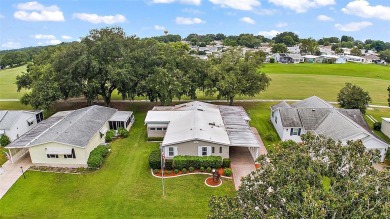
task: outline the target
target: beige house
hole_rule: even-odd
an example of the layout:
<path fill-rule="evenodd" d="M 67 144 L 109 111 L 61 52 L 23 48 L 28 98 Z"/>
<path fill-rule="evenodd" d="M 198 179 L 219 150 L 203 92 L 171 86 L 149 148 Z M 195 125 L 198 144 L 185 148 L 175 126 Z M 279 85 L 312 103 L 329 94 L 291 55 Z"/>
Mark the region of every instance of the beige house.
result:
<path fill-rule="evenodd" d="M 260 144 L 248 124 L 250 119 L 242 107 L 234 106 L 220 106 L 196 101 L 169 107 L 154 107 L 147 115 L 145 121 L 147 128 L 148 137 L 164 137 L 161 145 L 161 149 L 165 154 L 165 158 L 172 158 L 177 155 L 208 156 L 220 156 L 223 158 L 229 158 L 229 151 L 230 147 L 246 147 L 250 152 L 254 160 L 258 157 L 258 151 Z"/>
<path fill-rule="evenodd" d="M 129 130 L 134 120 L 133 112 L 125 111 L 119 111 L 115 109 L 96 105 L 72 111 L 65 111 L 59 112 L 38 124 L 35 128 L 31 130 L 21 137 L 7 146 L 10 155 L 13 162 L 25 154 L 29 153 L 32 163 L 37 166 L 79 167 L 87 167 L 87 162 L 90 152 L 99 145 L 105 143 L 105 134 L 110 129 L 116 130 L 121 127 Z"/>

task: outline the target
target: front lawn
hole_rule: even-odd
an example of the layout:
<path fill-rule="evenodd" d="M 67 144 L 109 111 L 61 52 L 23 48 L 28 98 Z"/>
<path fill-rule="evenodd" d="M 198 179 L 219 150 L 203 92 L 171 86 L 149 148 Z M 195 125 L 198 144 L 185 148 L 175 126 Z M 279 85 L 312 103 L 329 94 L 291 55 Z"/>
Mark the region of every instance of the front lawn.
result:
<path fill-rule="evenodd" d="M 158 148 L 158 143 L 146 143 L 146 132 L 143 121 L 146 113 L 136 113 L 136 121 L 130 132 L 130 137 L 126 139 L 119 139 L 113 142 L 111 146 L 112 150 L 101 169 L 91 174 L 77 175 L 50 173 L 46 173 L 27 171 L 26 175 L 27 179 L 20 178 L 0 201 L 0 218 L 51 218 L 55 217 L 64 218 L 173 218 L 205 218 L 208 213 L 208 203 L 211 195 L 231 195 L 235 194 L 233 182 L 224 180 L 223 185 L 217 188 L 209 188 L 203 182 L 209 176 L 203 175 L 194 175 L 169 179 L 165 179 L 166 195 L 162 198 L 161 180 L 152 176 L 148 166 L 148 157 L 150 152 Z"/>

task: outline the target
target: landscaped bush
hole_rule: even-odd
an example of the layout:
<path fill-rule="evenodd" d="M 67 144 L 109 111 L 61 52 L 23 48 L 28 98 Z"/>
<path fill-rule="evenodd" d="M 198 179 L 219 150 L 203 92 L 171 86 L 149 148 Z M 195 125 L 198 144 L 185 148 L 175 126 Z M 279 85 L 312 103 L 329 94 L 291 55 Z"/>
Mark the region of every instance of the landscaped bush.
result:
<path fill-rule="evenodd" d="M 124 128 L 119 128 L 118 131 L 118 135 L 123 138 L 127 138 L 129 135 L 129 131 Z"/>
<path fill-rule="evenodd" d="M 182 171 L 183 174 L 186 174 L 187 173 L 187 169 L 185 168 L 183 168 Z"/>
<path fill-rule="evenodd" d="M 194 167 L 189 167 L 189 172 L 193 172 L 194 171 Z"/>
<path fill-rule="evenodd" d="M 172 171 L 170 170 L 168 170 L 167 173 L 169 175 L 171 175 Z"/>
<path fill-rule="evenodd" d="M 163 141 L 163 137 L 148 137 L 148 139 L 146 140 L 151 141 Z"/>
<path fill-rule="evenodd" d="M 202 165 L 200 168 L 201 173 L 202 172 L 206 171 L 205 170 L 205 169 Z"/>
<path fill-rule="evenodd" d="M 100 145 L 90 152 L 90 154 L 87 163 L 89 167 L 96 168 L 100 167 L 104 160 L 104 155 L 105 157 L 107 153 L 104 151 L 107 150 L 108 149 L 104 146 Z M 102 148 L 103 146 L 104 148 Z M 105 148 L 105 150 L 103 149 Z"/>
<path fill-rule="evenodd" d="M 178 174 L 179 170 L 178 169 L 174 169 L 174 173 L 177 174 Z"/>
<path fill-rule="evenodd" d="M 113 139 L 115 135 L 115 134 L 114 130 L 109 130 L 106 132 L 105 141 L 107 142 L 111 142 Z"/>
<path fill-rule="evenodd" d="M 101 145 L 97 146 L 94 150 L 98 152 L 97 153 L 101 154 L 102 157 L 106 157 L 106 156 L 108 153 L 108 149 L 107 147 L 103 145 Z"/>
<path fill-rule="evenodd" d="M 275 63 L 275 58 L 270 58 L 270 63 Z"/>
<path fill-rule="evenodd" d="M 160 170 L 159 169 L 155 169 L 153 170 L 154 174 L 158 174 Z"/>
<path fill-rule="evenodd" d="M 173 168 L 173 160 L 171 159 L 166 159 L 165 162 L 165 169 L 170 170 L 174 169 Z"/>
<path fill-rule="evenodd" d="M 379 122 L 375 122 L 373 125 L 373 129 L 379 131 L 381 130 L 381 123 Z"/>
<path fill-rule="evenodd" d="M 207 167 L 207 172 L 210 173 L 211 173 L 212 169 L 211 167 Z"/>
<path fill-rule="evenodd" d="M 268 132 L 264 137 L 267 141 L 276 141 L 277 139 L 276 135 L 272 132 Z"/>
<path fill-rule="evenodd" d="M 206 166 L 214 168 L 220 168 L 222 165 L 222 158 L 219 156 L 209 156 L 205 157 L 195 156 L 175 156 L 173 159 L 173 165 L 174 167 L 179 169 L 193 167 L 198 170 L 201 166 Z"/>
<path fill-rule="evenodd" d="M 8 136 L 4 134 L 3 133 L 0 137 L 0 146 L 7 146 L 10 142 L 10 140 Z"/>
<path fill-rule="evenodd" d="M 224 175 L 228 177 L 232 176 L 232 170 L 229 168 L 225 168 L 224 171 Z"/>
<path fill-rule="evenodd" d="M 148 161 L 149 163 L 150 168 L 155 169 L 161 169 L 161 157 L 160 150 L 155 150 L 150 153 Z"/>
<path fill-rule="evenodd" d="M 227 168 L 229 168 L 231 163 L 231 160 L 229 158 L 225 158 L 223 159 L 223 163 L 222 167 Z"/>

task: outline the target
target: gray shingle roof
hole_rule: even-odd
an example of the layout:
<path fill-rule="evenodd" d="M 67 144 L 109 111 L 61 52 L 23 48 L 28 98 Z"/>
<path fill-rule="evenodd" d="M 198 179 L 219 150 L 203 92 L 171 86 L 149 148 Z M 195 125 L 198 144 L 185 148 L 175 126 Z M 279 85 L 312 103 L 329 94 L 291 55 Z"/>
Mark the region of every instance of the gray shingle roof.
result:
<path fill-rule="evenodd" d="M 271 106 L 271 109 L 274 110 L 280 108 L 291 108 L 291 106 L 287 103 L 284 101 L 281 102 L 275 105 Z"/>
<path fill-rule="evenodd" d="M 305 99 L 301 101 L 296 102 L 290 105 L 293 107 L 296 108 L 334 108 L 332 105 L 327 102 L 316 96 L 312 96 L 310 97 Z"/>
<path fill-rule="evenodd" d="M 298 109 L 297 109 L 301 122 L 303 126 L 306 130 L 315 130 L 322 121 L 328 116 L 332 109 L 322 108 L 309 108 L 311 109 L 304 108 L 300 108 Z"/>
<path fill-rule="evenodd" d="M 366 121 L 363 117 L 363 116 L 359 109 L 336 109 L 345 116 L 347 116 L 347 117 L 355 122 L 365 129 L 373 134 L 373 133 Z"/>
<path fill-rule="evenodd" d="M 0 129 L 10 129 L 16 121 L 20 116 L 22 113 L 22 111 L 3 111 L 1 114 L 3 115 L 1 120 L 0 121 Z"/>
<path fill-rule="evenodd" d="M 92 106 L 76 110 L 72 112 L 59 122 L 41 135 L 39 138 L 31 143 L 30 146 L 33 146 L 50 142 L 57 142 L 81 147 L 85 147 L 88 143 L 91 138 L 98 132 L 105 123 L 117 110 L 110 108 L 95 105 Z"/>
<path fill-rule="evenodd" d="M 281 108 L 280 110 L 280 114 L 283 127 L 302 127 L 302 123 L 301 123 L 297 109 L 291 108 Z"/>

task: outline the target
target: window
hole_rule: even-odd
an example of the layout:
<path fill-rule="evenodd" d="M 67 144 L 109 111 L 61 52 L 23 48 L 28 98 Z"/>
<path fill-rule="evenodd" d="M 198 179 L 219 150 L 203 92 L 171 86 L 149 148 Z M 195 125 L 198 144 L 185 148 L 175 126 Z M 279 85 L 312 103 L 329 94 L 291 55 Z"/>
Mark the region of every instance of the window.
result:
<path fill-rule="evenodd" d="M 174 155 L 174 147 L 168 147 L 168 155 L 169 157 L 173 157 Z"/>
<path fill-rule="evenodd" d="M 74 149 L 72 149 L 71 154 L 64 155 L 65 160 L 66 159 L 69 158 L 74 158 L 75 159 L 76 158 Z"/>
<path fill-rule="evenodd" d="M 43 114 L 41 111 L 38 115 L 37 113 L 36 116 L 37 123 L 41 122 L 43 119 Z"/>
<path fill-rule="evenodd" d="M 162 130 L 162 128 L 157 128 L 157 130 Z"/>
<path fill-rule="evenodd" d="M 212 147 L 212 153 L 215 153 L 215 147 Z"/>
<path fill-rule="evenodd" d="M 207 147 L 202 147 L 202 156 L 207 156 L 208 155 L 207 152 Z"/>
<path fill-rule="evenodd" d="M 47 154 L 47 158 L 58 158 L 58 154 Z"/>
<path fill-rule="evenodd" d="M 156 128 L 150 128 L 150 130 L 156 130 Z"/>
<path fill-rule="evenodd" d="M 277 124 L 277 117 L 275 117 L 275 124 Z"/>
<path fill-rule="evenodd" d="M 219 153 L 222 153 L 222 147 L 219 148 Z"/>
<path fill-rule="evenodd" d="M 290 136 L 297 135 L 299 136 L 301 132 L 301 128 L 291 128 L 290 131 Z"/>
<path fill-rule="evenodd" d="M 272 111 L 272 117 L 274 117 L 274 111 Z"/>
<path fill-rule="evenodd" d="M 163 128 L 163 130 L 167 130 L 167 128 Z"/>

